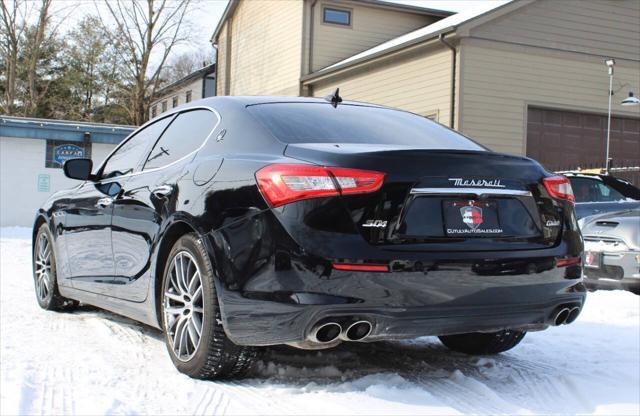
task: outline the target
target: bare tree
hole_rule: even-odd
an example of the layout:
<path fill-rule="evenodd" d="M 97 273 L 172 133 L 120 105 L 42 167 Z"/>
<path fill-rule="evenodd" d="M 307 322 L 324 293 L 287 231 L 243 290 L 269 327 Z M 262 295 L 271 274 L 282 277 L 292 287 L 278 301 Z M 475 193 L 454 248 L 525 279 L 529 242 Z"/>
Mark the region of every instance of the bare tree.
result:
<path fill-rule="evenodd" d="M 161 76 L 162 78 L 162 84 L 169 84 L 181 79 L 197 70 L 213 63 L 214 54 L 213 50 L 201 50 L 194 52 L 188 52 L 178 55 L 171 59 L 165 67 Z"/>
<path fill-rule="evenodd" d="M 161 79 L 160 74 L 173 48 L 178 44 L 188 39 L 185 20 L 189 7 L 190 0 L 169 1 L 165 0 L 138 0 L 134 1 L 124 0 L 115 0 L 103 3 L 108 11 L 107 16 L 101 16 L 101 20 L 106 27 L 112 26 L 111 21 L 115 22 L 114 37 L 124 45 L 121 51 L 121 58 L 127 63 L 128 75 L 131 81 L 131 87 L 128 100 L 131 104 L 129 111 L 133 122 L 138 125 L 144 123 L 148 117 L 148 100 L 154 93 L 158 87 Z"/>
<path fill-rule="evenodd" d="M 17 96 L 18 54 L 23 44 L 23 34 L 26 28 L 27 22 L 27 16 L 30 9 L 25 1 L 21 0 L 15 0 L 11 2 L 0 1 L 0 5 L 2 14 L 2 19 L 0 29 L 0 51 L 2 54 L 2 65 L 5 72 L 2 101 L 1 105 L 4 112 L 11 115 L 15 112 L 15 104 Z"/>
<path fill-rule="evenodd" d="M 64 17 L 57 19 L 57 24 L 53 25 L 53 16 L 51 12 L 51 6 L 54 0 L 25 1 L 21 0 L 7 1 L 2 0 L 1 5 L 0 48 L 2 55 L 0 59 L 3 68 L 2 98 L 3 110 L 11 115 L 20 112 L 25 115 L 35 116 L 39 111 L 40 106 L 47 98 L 48 90 L 51 83 L 56 80 L 52 67 L 59 66 L 55 61 L 55 49 L 59 49 L 61 41 L 57 34 L 60 24 L 65 21 Z"/>
<path fill-rule="evenodd" d="M 41 4 L 34 30 L 27 47 L 28 52 L 26 70 L 28 95 L 26 96 L 25 109 L 25 115 L 32 115 L 34 114 L 40 98 L 46 94 L 46 88 L 42 91 L 37 91 L 36 84 L 38 80 L 36 71 L 38 63 L 40 59 L 41 50 L 47 34 L 47 28 L 50 23 L 51 17 L 50 12 L 50 7 L 53 0 L 41 0 Z"/>

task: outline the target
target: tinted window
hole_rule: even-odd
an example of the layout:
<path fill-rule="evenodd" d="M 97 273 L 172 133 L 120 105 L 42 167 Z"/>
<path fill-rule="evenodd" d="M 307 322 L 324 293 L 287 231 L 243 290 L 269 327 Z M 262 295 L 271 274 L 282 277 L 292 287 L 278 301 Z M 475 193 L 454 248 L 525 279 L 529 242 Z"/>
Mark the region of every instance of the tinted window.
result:
<path fill-rule="evenodd" d="M 195 110 L 179 114 L 155 145 L 148 158 L 143 169 L 145 170 L 157 168 L 167 165 L 180 159 L 199 148 L 215 126 L 217 122 L 217 117 L 213 112 L 206 110 Z"/>
<path fill-rule="evenodd" d="M 397 110 L 344 104 L 334 108 L 328 103 L 276 103 L 249 106 L 248 110 L 281 141 L 287 143 L 351 143 L 396 145 L 432 149 L 487 150 L 463 136 L 423 117 Z"/>
<path fill-rule="evenodd" d="M 599 180 L 595 179 L 576 177 L 572 177 L 570 180 L 575 197 L 577 202 L 610 202 L 626 200 L 626 198 L 619 192 Z"/>
<path fill-rule="evenodd" d="M 351 23 L 351 15 L 350 11 L 330 8 L 324 8 L 324 14 L 323 21 L 326 23 L 336 24 L 349 26 Z"/>
<path fill-rule="evenodd" d="M 148 126 L 134 135 L 115 152 L 109 158 L 103 170 L 102 178 L 106 178 L 125 175 L 133 172 L 145 155 L 151 145 L 162 133 L 169 123 L 172 117 L 166 117 Z"/>

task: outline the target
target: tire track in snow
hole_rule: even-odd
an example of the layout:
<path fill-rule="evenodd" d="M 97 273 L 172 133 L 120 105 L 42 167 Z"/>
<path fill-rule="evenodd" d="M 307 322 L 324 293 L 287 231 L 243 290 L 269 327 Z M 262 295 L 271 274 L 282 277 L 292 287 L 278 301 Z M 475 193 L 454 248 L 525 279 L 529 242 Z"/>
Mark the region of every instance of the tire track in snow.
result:
<path fill-rule="evenodd" d="M 73 390 L 73 369 L 67 367 L 65 368 L 58 365 L 47 365 L 43 379 L 39 381 L 40 389 L 37 391 L 40 396 L 40 414 L 62 414 L 66 415 L 71 414 L 75 414 L 75 400 Z"/>
<path fill-rule="evenodd" d="M 208 388 L 201 397 L 192 413 L 195 415 L 225 415 L 225 409 L 221 406 L 226 403 L 227 405 L 229 400 L 225 396 L 221 390 L 212 388 Z"/>
<path fill-rule="evenodd" d="M 276 414 L 274 415 L 289 414 L 296 415 L 301 413 L 301 409 L 287 404 L 279 398 L 270 397 L 262 392 L 260 387 L 255 387 L 246 382 L 230 381 L 225 383 L 221 382 L 215 382 L 216 386 L 223 389 L 228 395 L 243 403 L 243 406 L 251 406 L 257 414 Z"/>
<path fill-rule="evenodd" d="M 463 413 L 503 414 L 516 412 L 519 408 L 501 397 L 500 391 L 493 388 L 487 383 L 488 378 L 483 376 L 477 364 L 477 358 L 457 354 L 429 344 L 422 346 L 405 346 L 392 343 L 382 343 L 365 346 L 366 350 L 359 346 L 355 346 L 360 352 L 361 359 L 370 364 L 380 365 L 388 371 L 393 371 L 433 393 L 435 397 L 443 403 Z"/>
<path fill-rule="evenodd" d="M 146 341 L 146 337 L 142 332 L 142 327 L 132 326 L 122 322 L 115 322 L 110 319 L 110 317 L 99 317 L 100 321 L 113 335 L 116 340 L 115 342 L 122 342 L 130 348 L 134 354 L 135 360 L 141 363 L 145 362 L 148 357 L 145 346 Z"/>

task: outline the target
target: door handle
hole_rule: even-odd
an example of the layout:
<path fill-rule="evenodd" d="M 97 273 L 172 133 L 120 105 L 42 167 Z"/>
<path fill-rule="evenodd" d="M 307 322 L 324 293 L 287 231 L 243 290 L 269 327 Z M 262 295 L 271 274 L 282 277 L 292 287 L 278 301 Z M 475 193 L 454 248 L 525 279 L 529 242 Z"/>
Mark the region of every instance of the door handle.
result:
<path fill-rule="evenodd" d="M 171 186 L 167 185 L 163 185 L 155 188 L 150 192 L 155 196 L 159 198 L 163 198 L 168 196 L 172 193 L 173 189 Z"/>
<path fill-rule="evenodd" d="M 113 198 L 109 197 L 105 197 L 99 199 L 96 204 L 97 207 L 102 207 L 104 208 L 110 206 L 113 202 Z"/>

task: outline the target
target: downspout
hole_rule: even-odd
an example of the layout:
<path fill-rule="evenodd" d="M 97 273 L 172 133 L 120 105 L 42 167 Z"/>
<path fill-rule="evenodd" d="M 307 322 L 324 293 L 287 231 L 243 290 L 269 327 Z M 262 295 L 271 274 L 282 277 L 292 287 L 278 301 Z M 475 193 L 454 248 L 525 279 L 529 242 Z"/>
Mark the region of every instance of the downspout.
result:
<path fill-rule="evenodd" d="M 309 31 L 310 29 L 309 36 L 309 49 L 308 70 L 308 74 L 311 74 L 313 71 L 313 56 L 314 34 L 315 7 L 318 0 L 313 0 L 310 6 L 310 24 Z"/>
<path fill-rule="evenodd" d="M 214 89 L 213 96 L 217 96 L 218 94 L 218 88 L 217 84 L 218 80 L 218 53 L 219 55 L 218 45 L 214 43 L 213 46 L 215 50 L 215 58 L 214 65 L 215 63 L 214 75 L 215 73 Z M 204 80 L 203 82 L 203 90 L 204 88 Z"/>
<path fill-rule="evenodd" d="M 227 38 L 225 48 L 226 49 L 225 64 L 224 95 L 230 95 L 231 73 L 231 64 L 232 42 L 232 30 L 233 20 L 230 16 L 227 21 L 226 34 Z"/>
<path fill-rule="evenodd" d="M 450 120 L 449 127 L 454 130 L 455 122 L 455 97 L 456 75 L 456 66 L 457 52 L 456 48 L 448 42 L 445 38 L 445 34 L 441 33 L 438 38 L 440 42 L 452 51 L 451 79 L 450 96 Z"/>
<path fill-rule="evenodd" d="M 314 13 L 317 0 L 311 0 L 309 5 L 308 18 L 308 26 L 306 25 L 307 19 L 307 7 L 304 8 L 303 21 L 303 52 L 301 62 L 301 78 L 312 73 L 313 63 L 314 26 L 315 13 Z M 300 78 L 299 85 L 299 96 L 313 96 L 312 91 L 312 86 L 310 85 L 304 86 L 304 82 Z M 305 44 L 305 39 L 304 35 L 308 33 L 307 43 Z M 302 3 L 306 6 L 307 2 Z"/>

